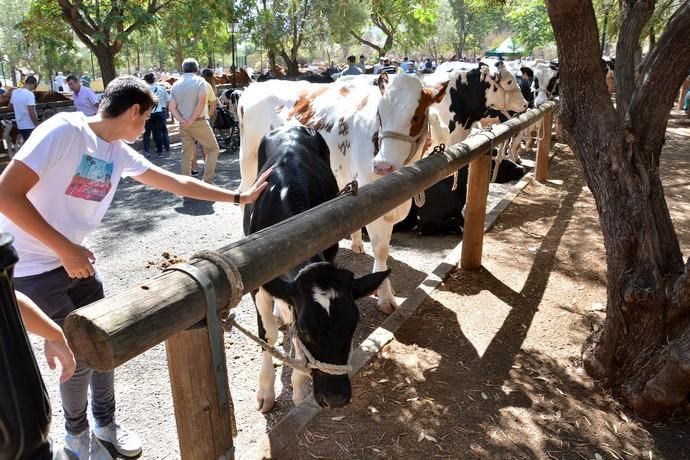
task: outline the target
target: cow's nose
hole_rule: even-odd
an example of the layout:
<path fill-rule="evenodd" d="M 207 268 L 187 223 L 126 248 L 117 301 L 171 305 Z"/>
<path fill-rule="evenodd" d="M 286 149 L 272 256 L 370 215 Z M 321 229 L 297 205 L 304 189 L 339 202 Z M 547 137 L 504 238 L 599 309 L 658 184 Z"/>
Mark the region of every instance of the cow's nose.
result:
<path fill-rule="evenodd" d="M 395 166 L 387 162 L 383 161 L 384 162 L 375 162 L 373 166 L 373 169 L 376 175 L 384 176 L 388 174 L 393 172 L 395 170 Z"/>
<path fill-rule="evenodd" d="M 321 407 L 328 408 L 338 408 L 343 407 L 349 403 L 350 399 L 350 395 L 342 393 L 340 394 L 333 394 L 321 395 L 318 402 Z"/>

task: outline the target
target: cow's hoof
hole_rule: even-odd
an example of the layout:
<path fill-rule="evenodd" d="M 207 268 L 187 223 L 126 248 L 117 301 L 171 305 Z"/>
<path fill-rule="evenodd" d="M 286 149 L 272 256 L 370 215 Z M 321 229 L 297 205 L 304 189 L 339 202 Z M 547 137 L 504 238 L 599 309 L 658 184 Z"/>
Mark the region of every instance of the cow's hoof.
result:
<path fill-rule="evenodd" d="M 261 411 L 262 413 L 266 413 L 272 410 L 275 404 L 275 396 L 267 394 L 262 396 L 259 391 L 256 398 L 257 402 L 257 410 Z"/>
<path fill-rule="evenodd" d="M 361 242 L 353 242 L 351 246 L 352 253 L 353 252 L 358 254 L 362 254 L 365 252 L 363 242 L 359 241 Z"/>
<path fill-rule="evenodd" d="M 396 310 L 398 306 L 396 302 L 392 299 L 391 299 L 387 301 L 382 301 L 380 298 L 378 302 L 378 307 L 381 312 L 388 315 L 392 313 Z"/>

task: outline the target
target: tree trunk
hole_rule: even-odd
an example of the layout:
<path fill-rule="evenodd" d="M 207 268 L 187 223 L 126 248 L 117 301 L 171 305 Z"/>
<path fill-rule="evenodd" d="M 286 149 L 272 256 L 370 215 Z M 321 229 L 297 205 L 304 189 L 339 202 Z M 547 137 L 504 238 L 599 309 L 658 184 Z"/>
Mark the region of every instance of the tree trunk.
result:
<path fill-rule="evenodd" d="M 281 51 L 280 54 L 284 61 L 286 65 L 287 69 L 287 77 L 295 77 L 299 75 L 299 67 L 297 58 L 294 53 L 291 52 L 291 55 L 288 55 L 285 51 Z"/>
<path fill-rule="evenodd" d="M 98 61 L 103 81 L 104 88 L 117 76 L 115 66 L 114 57 L 116 53 L 112 46 L 102 45 L 98 45 L 93 51 Z"/>
<path fill-rule="evenodd" d="M 642 416 L 653 417 L 686 401 L 690 388 L 690 259 L 685 267 L 677 238 L 665 200 L 658 167 L 669 112 L 676 90 L 690 65 L 690 59 L 681 55 L 690 44 L 685 32 L 690 24 L 690 8 L 681 19 L 682 25 L 671 21 L 667 29 L 672 36 L 660 38 L 655 53 L 648 58 L 637 87 L 634 61 L 616 67 L 617 81 L 626 80 L 624 92 L 619 96 L 617 109 L 611 104 L 599 65 L 596 22 L 592 3 L 579 0 L 546 0 L 559 51 L 560 67 L 561 118 L 564 137 L 580 162 L 588 185 L 596 201 L 606 250 L 607 272 L 607 316 L 603 327 L 591 335 L 583 349 L 583 360 L 586 371 L 593 377 L 604 381 Z M 638 37 L 645 22 L 641 18 L 648 13 L 640 2 L 622 15 L 621 40 Z M 653 72 L 663 73 L 658 68 L 672 67 L 660 81 L 650 82 L 646 77 Z M 635 48 L 623 50 L 618 42 L 618 56 L 634 56 Z"/>

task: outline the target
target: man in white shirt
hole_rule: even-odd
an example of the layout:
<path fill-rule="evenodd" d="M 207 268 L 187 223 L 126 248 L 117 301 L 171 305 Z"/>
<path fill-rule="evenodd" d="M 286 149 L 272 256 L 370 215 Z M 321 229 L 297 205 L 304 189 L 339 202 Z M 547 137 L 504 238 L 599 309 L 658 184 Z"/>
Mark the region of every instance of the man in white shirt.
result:
<path fill-rule="evenodd" d="M 76 109 L 88 116 L 92 116 L 96 114 L 98 110 L 99 99 L 97 95 L 88 87 L 81 85 L 80 81 L 73 75 L 69 75 L 66 80 L 68 86 L 73 93 L 73 101 Z"/>
<path fill-rule="evenodd" d="M 14 112 L 18 131 L 22 136 L 24 142 L 26 142 L 34 129 L 38 124 L 38 120 L 35 108 L 36 103 L 34 93 L 37 83 L 35 76 L 30 76 L 25 79 L 24 87 L 14 90 L 11 95 L 10 102 L 10 106 Z"/>
<path fill-rule="evenodd" d="M 183 61 L 182 66 L 183 74 L 182 78 L 176 81 L 172 87 L 169 108 L 171 114 L 180 122 L 180 134 L 183 151 L 181 170 L 183 175 L 192 175 L 192 159 L 196 151 L 195 141 L 199 143 L 207 154 L 203 178 L 204 182 L 213 182 L 216 164 L 220 149 L 208 119 L 207 98 L 207 82 L 197 74 L 199 70 L 198 63 L 195 59 L 189 58 Z"/>
<path fill-rule="evenodd" d="M 55 90 L 60 92 L 64 91 L 65 81 L 65 77 L 63 76 L 63 72 L 59 71 L 55 77 L 54 80 L 55 86 Z"/>

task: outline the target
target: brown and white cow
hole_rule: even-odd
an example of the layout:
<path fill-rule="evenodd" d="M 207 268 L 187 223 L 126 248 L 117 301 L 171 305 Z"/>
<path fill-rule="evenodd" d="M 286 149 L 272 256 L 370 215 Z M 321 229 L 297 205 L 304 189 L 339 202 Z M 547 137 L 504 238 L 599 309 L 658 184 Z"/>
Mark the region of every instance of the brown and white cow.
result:
<path fill-rule="evenodd" d="M 355 179 L 362 186 L 420 159 L 427 132 L 427 113 L 429 106 L 443 98 L 447 83 L 433 88 L 424 88 L 420 80 L 414 76 L 398 75 L 390 80 L 384 73 L 379 77 L 377 86 L 369 84 L 369 78 L 346 78 L 330 84 L 314 84 L 302 81 L 297 82 L 274 80 L 250 85 L 240 99 L 238 108 L 241 134 L 240 161 L 242 177 L 240 190 L 246 190 L 254 181 L 257 175 L 257 154 L 259 144 L 264 134 L 285 123 L 298 123 L 315 129 L 323 136 L 330 150 L 331 166 L 340 188 Z M 374 254 L 374 272 L 386 271 L 389 246 L 393 225 L 408 215 L 410 200 L 366 226 Z M 378 305 L 382 311 L 390 313 L 397 307 L 389 281 L 387 278 L 377 291 Z M 352 251 L 360 253 L 364 251 L 361 230 L 352 235 Z"/>

